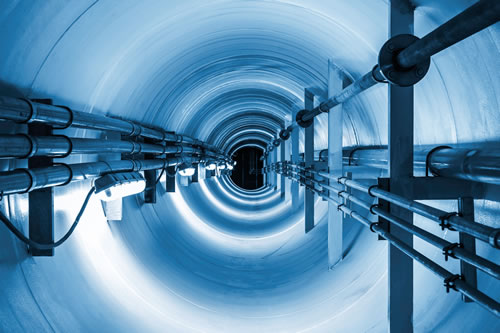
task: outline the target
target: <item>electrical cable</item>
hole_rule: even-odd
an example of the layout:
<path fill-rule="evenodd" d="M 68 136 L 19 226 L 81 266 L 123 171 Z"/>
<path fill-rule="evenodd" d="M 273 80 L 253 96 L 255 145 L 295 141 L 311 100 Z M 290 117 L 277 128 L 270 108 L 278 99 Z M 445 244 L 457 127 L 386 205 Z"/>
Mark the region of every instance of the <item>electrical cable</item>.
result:
<path fill-rule="evenodd" d="M 79 222 L 87 206 L 90 199 L 95 191 L 95 187 L 93 186 L 88 193 L 79 212 L 70 228 L 66 234 L 62 238 L 56 242 L 52 243 L 39 243 L 32 240 L 25 236 L 21 231 L 17 229 L 11 221 L 0 211 L 0 219 L 13 234 L 20 240 L 31 247 L 36 248 L 42 250 L 52 249 L 57 247 L 63 244 L 71 235 L 75 229 Z"/>

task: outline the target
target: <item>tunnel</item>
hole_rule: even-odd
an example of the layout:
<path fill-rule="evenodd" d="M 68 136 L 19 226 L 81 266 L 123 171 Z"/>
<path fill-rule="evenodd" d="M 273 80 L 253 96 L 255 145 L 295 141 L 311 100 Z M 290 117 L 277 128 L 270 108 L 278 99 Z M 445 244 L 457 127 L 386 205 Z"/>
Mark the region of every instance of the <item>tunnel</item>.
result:
<path fill-rule="evenodd" d="M 290 141 L 295 139 L 297 154 L 305 155 L 307 129 L 295 128 L 296 137 L 272 147 L 281 130 L 294 123 L 311 93 L 313 107 L 329 99 L 329 67 L 342 72 L 344 88 L 371 71 L 390 35 L 390 9 L 407 4 L 414 13 L 414 36 L 422 37 L 475 4 L 473 0 L 375 0 L 191 1 L 131 0 L 32 1 L 12 0 L 0 2 L 0 97 L 18 109 L 35 110 L 70 110 L 70 123 L 86 116 L 100 116 L 130 124 L 135 138 L 145 133 L 144 127 L 161 130 L 181 141 L 191 137 L 203 154 L 210 150 L 227 157 L 212 170 L 196 169 L 196 179 L 178 174 L 199 165 L 196 159 L 154 169 L 153 205 L 143 194 L 127 196 L 114 207 L 92 195 L 72 236 L 48 255 L 35 255 L 3 223 L 0 227 L 0 332 L 395 332 L 390 321 L 404 319 L 414 332 L 500 332 L 500 318 L 475 302 L 465 302 L 460 292 L 443 287 L 443 279 L 415 260 L 412 264 L 410 312 L 390 304 L 390 299 L 406 296 L 408 288 L 395 292 L 389 272 L 389 243 L 344 213 L 342 261 L 329 265 L 329 202 L 306 187 L 297 185 L 295 200 L 292 195 L 293 182 L 276 171 L 275 163 L 291 157 Z M 500 25 L 495 23 L 432 56 L 426 76 L 414 84 L 414 147 L 469 147 L 500 150 Z M 354 160 L 363 152 L 355 147 L 387 147 L 390 143 L 388 82 L 381 82 L 344 102 L 341 144 Z M 0 193 L 0 210 L 19 231 L 28 236 L 35 202 L 32 196 L 33 174 L 30 169 L 34 159 L 27 154 L 21 158 L 0 158 L 2 184 L 12 175 L 32 179 L 25 191 Z M 60 239 L 71 226 L 95 180 L 83 176 L 76 181 L 61 181 L 53 189 L 50 205 L 39 207 L 40 219 L 53 216 L 53 240 Z M 500 228 L 500 182 L 497 178 L 486 187 L 489 192 L 472 200 L 475 220 L 490 228 Z M 49 162 L 63 174 L 72 164 L 114 165 L 132 157 L 125 154 L 95 151 L 91 154 L 61 154 Z M 99 131 L 99 123 L 93 128 L 54 126 L 48 135 L 95 140 L 129 140 L 116 131 Z M 461 271 L 460 259 L 444 257 L 441 250 L 413 236 L 413 248 L 451 272 Z M 320 114 L 314 118 L 314 160 L 322 160 L 321 151 L 329 148 L 329 114 Z M 26 140 L 34 135 L 24 123 L 4 119 L 7 108 L 0 106 L 0 135 Z M 459 242 L 457 231 L 413 213 L 413 223 L 452 243 Z M 497 302 L 500 298 L 500 281 L 477 269 L 477 289 Z M 499 266 L 500 260 L 498 249 L 478 240 L 475 244 L 476 254 Z M 457 199 L 417 201 L 447 212 L 459 210 Z M 304 232 L 306 202 L 314 208 L 313 228 Z M 381 167 L 376 175 L 370 174 L 371 181 L 388 176 Z M 156 142 L 134 139 L 134 148 Z M 498 171 L 498 154 L 487 169 Z M 370 211 L 363 211 L 361 219 L 371 219 Z M 425 168 L 415 169 L 415 175 L 425 174 Z M 175 191 L 165 185 L 173 180 Z M 8 151 L 15 155 L 18 145 Z"/>

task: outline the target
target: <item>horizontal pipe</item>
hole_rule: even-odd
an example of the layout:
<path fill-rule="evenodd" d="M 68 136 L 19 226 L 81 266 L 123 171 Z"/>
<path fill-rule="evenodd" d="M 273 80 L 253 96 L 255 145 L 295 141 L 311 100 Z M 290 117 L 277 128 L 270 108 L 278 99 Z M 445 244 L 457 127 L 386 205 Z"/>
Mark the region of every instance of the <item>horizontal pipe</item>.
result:
<path fill-rule="evenodd" d="M 437 28 L 425 36 L 421 39 L 416 41 L 399 53 L 396 59 L 397 64 L 402 68 L 410 68 L 428 59 L 437 53 L 494 24 L 500 20 L 500 1 L 496 0 L 481 0 Z"/>
<path fill-rule="evenodd" d="M 433 174 L 445 177 L 456 178 L 500 185 L 500 149 L 495 150 L 462 149 L 450 148 L 442 148 L 429 154 L 429 169 Z"/>
<path fill-rule="evenodd" d="M 151 139 L 160 141 L 181 142 L 200 146 L 207 149 L 222 153 L 218 148 L 187 136 L 161 130 L 149 128 L 138 124 L 134 122 L 70 109 L 66 107 L 50 105 L 35 102 L 24 99 L 19 99 L 6 96 L 0 96 L 0 119 L 14 121 L 20 123 L 30 123 L 35 122 L 63 128 L 70 126 L 100 130 L 115 131 L 127 136 L 140 136 Z"/>
<path fill-rule="evenodd" d="M 421 264 L 440 277 L 445 280 L 455 275 L 453 274 L 433 261 L 426 257 L 422 254 L 382 228 L 377 223 L 373 223 L 355 211 L 324 194 L 318 191 L 315 192 L 323 198 L 337 205 L 338 209 L 349 215 L 351 217 L 381 236 L 408 256 Z M 453 281 L 452 288 L 473 300 L 478 304 L 498 317 L 500 317 L 500 304 L 490 297 L 463 281 L 465 280 L 457 279 Z"/>
<path fill-rule="evenodd" d="M 373 207 L 372 211 L 378 215 L 381 216 L 390 222 L 415 235 L 438 248 L 443 249 L 451 245 L 451 243 L 431 233 L 405 221 L 397 217 L 378 207 Z M 476 255 L 460 247 L 454 247 L 451 252 L 455 257 L 464 261 L 472 265 L 493 277 L 500 280 L 500 266 L 490 261 Z"/>
<path fill-rule="evenodd" d="M 428 34 L 421 39 L 414 42 L 399 53 L 395 60 L 397 66 L 402 69 L 409 69 L 416 65 L 427 61 L 430 57 L 443 50 L 478 32 L 499 21 L 500 17 L 500 2 L 497 0 L 482 0 L 451 19 Z M 307 122 L 323 112 L 329 112 L 330 109 L 340 104 L 357 95 L 380 82 L 384 82 L 384 77 L 380 72 L 380 68 L 376 65 L 373 70 L 367 73 L 336 95 L 321 104 L 317 107 L 303 114 L 301 118 L 302 122 Z"/>
<path fill-rule="evenodd" d="M 483 149 L 479 148 L 457 148 L 426 146 L 416 146 L 414 152 L 414 169 L 424 171 L 428 162 L 429 170 L 432 174 L 443 177 L 454 178 L 500 185 L 500 149 L 487 148 Z M 343 163 L 346 165 L 363 166 L 386 169 L 388 165 L 388 148 L 371 147 L 364 147 L 344 149 L 343 153 L 344 157 Z M 319 175 L 330 179 L 332 176 L 325 172 L 320 172 Z"/>
<path fill-rule="evenodd" d="M 96 178 L 109 173 L 139 171 L 161 169 L 170 166 L 174 166 L 185 162 L 189 163 L 198 162 L 200 158 L 190 157 L 171 157 L 173 158 L 146 160 L 124 160 L 75 164 L 60 164 L 49 167 L 29 169 L 20 169 L 4 172 L 0 172 L 0 191 L 3 195 L 29 192 L 38 189 L 63 185 L 76 181 Z"/>
<path fill-rule="evenodd" d="M 452 227 L 459 231 L 469 234 L 480 240 L 490 244 L 492 247 L 500 248 L 500 229 L 491 227 L 475 222 L 469 221 L 457 215 L 452 215 L 446 212 L 412 200 L 407 199 L 403 197 L 381 189 L 377 187 L 370 187 L 344 177 L 339 179 L 339 183 L 387 201 L 407 210 L 411 211 L 438 223 L 443 223 L 447 222 Z"/>
<path fill-rule="evenodd" d="M 417 236 L 427 242 L 443 250 L 453 244 L 431 233 L 405 221 L 380 208 L 358 198 L 344 191 L 341 191 L 319 181 L 314 179 L 310 179 L 315 183 L 322 187 L 332 191 L 340 197 L 345 199 L 344 203 L 350 201 L 384 218 L 390 222 L 399 226 L 405 230 Z M 500 266 L 488 260 L 474 254 L 461 247 L 455 247 L 450 250 L 452 255 L 472 265 L 493 277 L 500 280 Z M 341 208 L 339 202 L 332 200 L 329 196 L 329 199 Z M 321 196 L 326 198 L 326 195 L 318 191 Z"/>
<path fill-rule="evenodd" d="M 70 138 L 65 136 L 59 135 L 40 137 L 36 137 L 25 135 L 0 135 L 0 158 L 24 158 L 37 156 L 63 157 L 72 154 L 93 154 L 116 153 L 138 154 L 138 153 L 161 154 L 190 153 L 203 153 L 200 149 L 188 146 L 174 145 L 169 145 L 165 146 L 157 144 L 152 144 L 121 140 L 115 140 Z"/>
<path fill-rule="evenodd" d="M 380 82 L 384 78 L 375 78 L 374 71 L 370 71 L 344 89 L 339 93 L 303 115 L 302 118 L 303 121 L 308 121 L 312 119 L 316 116 L 324 112 L 328 112 L 332 108 L 343 103 L 349 99 L 355 96 Z"/>

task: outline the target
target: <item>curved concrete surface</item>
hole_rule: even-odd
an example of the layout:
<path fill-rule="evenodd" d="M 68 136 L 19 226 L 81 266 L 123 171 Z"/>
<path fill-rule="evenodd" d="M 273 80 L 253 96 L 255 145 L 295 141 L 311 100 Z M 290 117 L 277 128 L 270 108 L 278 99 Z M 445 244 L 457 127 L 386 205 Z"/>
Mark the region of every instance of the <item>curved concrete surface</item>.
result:
<path fill-rule="evenodd" d="M 107 223 L 98 200 L 93 198 L 74 236 L 50 258 L 33 258 L 27 255 L 25 247 L 0 225 L 0 331 L 12 332 L 141 331 L 181 332 L 387 332 L 387 245 L 356 223 L 345 226 L 346 260 L 329 272 L 327 268 L 326 205 L 317 200 L 317 227 L 305 236 L 302 207 L 294 207 L 269 188 L 252 193 L 243 192 L 224 179 L 211 179 L 168 193 L 158 187 L 158 204 L 146 206 L 138 196 L 124 199 L 124 220 Z M 52 97 L 56 103 L 95 113 L 105 113 L 191 135 L 228 149 L 247 139 L 267 140 L 291 118 L 291 110 L 302 108 L 304 86 L 321 95 L 326 88 L 327 62 L 329 58 L 355 80 L 373 67 L 380 47 L 387 39 L 388 5 L 387 0 L 313 1 L 153 1 L 12 1 L 0 2 L 0 87 L 2 94 L 34 98 Z M 428 76 L 415 86 L 415 144 L 500 141 L 500 55 L 500 28 L 497 24 L 434 56 Z M 415 332 L 499 332 L 500 321 L 477 305 L 461 303 L 459 293 L 446 294 L 440 279 L 415 263 Z M 346 103 L 344 145 L 387 144 L 387 87 L 377 86 Z M 445 1 L 416 0 L 415 33 L 420 37 L 473 3 L 467 0 Z M 90 184 L 84 182 L 56 189 L 56 238 L 63 234 L 75 216 Z M 27 230 L 27 195 L 4 197 L 0 205 L 19 227 Z M 488 201 L 476 201 L 477 220 L 499 227 L 500 204 Z M 415 239 L 416 247 L 430 258 L 457 272 L 458 261 L 444 262 L 440 251 Z M 479 288 L 498 300 L 500 296 L 500 283 L 478 272 Z M 326 148 L 326 118 L 319 116 L 316 127 L 316 148 Z M 453 241 L 458 235 L 439 231 L 437 226 L 417 216 L 415 222 Z M 498 253 L 478 241 L 478 252 L 499 263 Z M 71 130 L 71 135 L 99 136 L 95 131 Z M 97 155 L 66 159 L 71 162 L 97 159 Z M 453 209 L 453 202 L 433 202 L 436 206 Z M 23 163 L 3 161 L 4 170 Z"/>

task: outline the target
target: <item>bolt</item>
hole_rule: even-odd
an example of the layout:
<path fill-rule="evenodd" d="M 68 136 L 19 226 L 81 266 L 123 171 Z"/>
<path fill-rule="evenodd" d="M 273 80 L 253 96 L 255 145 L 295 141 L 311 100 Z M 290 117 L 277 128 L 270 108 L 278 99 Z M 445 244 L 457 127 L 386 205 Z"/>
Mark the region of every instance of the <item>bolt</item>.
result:
<path fill-rule="evenodd" d="M 393 51 L 395 48 L 394 44 L 390 43 L 387 45 L 387 46 L 390 51 Z"/>
<path fill-rule="evenodd" d="M 391 71 L 388 72 L 388 77 L 392 79 L 394 79 L 395 75 L 395 72 L 391 70 Z"/>
<path fill-rule="evenodd" d="M 425 73 L 424 69 L 420 68 L 417 68 L 416 73 L 417 76 L 419 77 L 424 75 Z"/>

